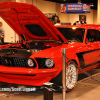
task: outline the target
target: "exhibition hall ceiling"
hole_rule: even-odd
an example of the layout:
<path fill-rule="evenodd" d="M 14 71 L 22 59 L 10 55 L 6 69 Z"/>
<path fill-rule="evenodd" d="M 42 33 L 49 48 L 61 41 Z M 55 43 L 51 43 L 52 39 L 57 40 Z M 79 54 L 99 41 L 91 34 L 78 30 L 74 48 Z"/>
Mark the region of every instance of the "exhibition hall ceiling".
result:
<path fill-rule="evenodd" d="M 50 1 L 60 3 L 78 3 L 78 1 L 81 1 L 81 3 L 89 3 L 87 4 L 93 3 L 94 6 L 90 8 L 93 9 L 97 9 L 97 1 L 99 0 L 44 0 L 46 1 Z"/>

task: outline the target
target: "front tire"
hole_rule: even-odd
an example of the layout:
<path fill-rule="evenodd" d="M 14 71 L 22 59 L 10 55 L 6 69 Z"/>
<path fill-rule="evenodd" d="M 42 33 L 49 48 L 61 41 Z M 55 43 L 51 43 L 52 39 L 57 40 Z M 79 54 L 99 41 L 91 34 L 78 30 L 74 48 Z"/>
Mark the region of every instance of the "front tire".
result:
<path fill-rule="evenodd" d="M 74 63 L 68 63 L 68 65 L 66 67 L 66 92 L 70 92 L 71 91 L 75 88 L 78 78 L 78 70 Z M 61 71 L 58 76 L 51 80 L 52 83 L 54 83 L 59 86 L 62 86 L 62 71 Z M 63 91 L 61 89 L 60 88 L 59 92 Z"/>
<path fill-rule="evenodd" d="M 70 92 L 71 91 L 75 88 L 77 82 L 78 76 L 78 70 L 75 65 L 74 63 L 70 63 L 70 65 L 69 63 L 67 68 L 66 66 L 66 91 Z"/>

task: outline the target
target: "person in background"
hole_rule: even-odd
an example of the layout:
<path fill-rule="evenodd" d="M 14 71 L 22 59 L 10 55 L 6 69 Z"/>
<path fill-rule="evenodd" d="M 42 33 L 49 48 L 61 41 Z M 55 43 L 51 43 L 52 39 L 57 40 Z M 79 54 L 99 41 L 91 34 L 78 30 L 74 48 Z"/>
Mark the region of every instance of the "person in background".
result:
<path fill-rule="evenodd" d="M 84 20 L 84 24 L 87 24 L 86 20 L 85 22 Z"/>
<path fill-rule="evenodd" d="M 56 24 L 53 26 L 57 25 L 61 25 L 60 22 L 60 20 L 57 20 Z"/>
<path fill-rule="evenodd" d="M 4 29 L 2 27 L 2 22 L 0 22 L 0 43 L 4 44 Z"/>
<path fill-rule="evenodd" d="M 85 21 L 80 21 L 81 24 L 87 24 L 87 22 Z"/>
<path fill-rule="evenodd" d="M 86 21 L 77 21 L 72 25 L 78 25 L 83 24 L 87 24 Z"/>
<path fill-rule="evenodd" d="M 81 24 L 84 24 L 84 21 L 80 21 Z"/>
<path fill-rule="evenodd" d="M 77 21 L 72 25 L 76 25 L 81 24 L 79 23 L 81 22 Z"/>
<path fill-rule="evenodd" d="M 53 19 L 53 24 L 56 24 L 57 22 L 58 19 L 59 21 L 59 17 L 55 14 L 54 16 L 53 14 L 52 21 Z"/>

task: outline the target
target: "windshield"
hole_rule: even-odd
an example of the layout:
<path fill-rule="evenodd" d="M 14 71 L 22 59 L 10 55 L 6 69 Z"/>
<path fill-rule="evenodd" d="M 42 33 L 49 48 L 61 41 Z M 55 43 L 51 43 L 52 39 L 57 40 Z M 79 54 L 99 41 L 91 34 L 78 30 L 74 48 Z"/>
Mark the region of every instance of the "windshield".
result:
<path fill-rule="evenodd" d="M 65 27 L 59 27 L 57 28 L 68 41 L 69 42 L 83 42 L 84 37 L 85 29 L 81 28 L 77 28 L 73 27 L 69 28 Z"/>

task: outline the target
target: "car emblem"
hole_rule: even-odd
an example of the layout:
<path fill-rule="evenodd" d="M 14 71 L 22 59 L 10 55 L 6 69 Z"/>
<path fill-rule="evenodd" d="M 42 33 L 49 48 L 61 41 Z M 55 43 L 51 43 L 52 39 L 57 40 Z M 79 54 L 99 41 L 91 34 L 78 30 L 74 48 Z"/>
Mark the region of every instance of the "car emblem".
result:
<path fill-rule="evenodd" d="M 6 59 L 5 58 L 5 63 L 8 64 L 8 60 Z"/>

